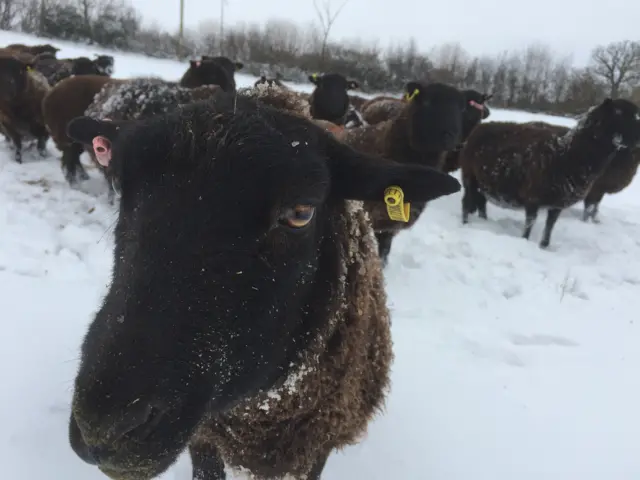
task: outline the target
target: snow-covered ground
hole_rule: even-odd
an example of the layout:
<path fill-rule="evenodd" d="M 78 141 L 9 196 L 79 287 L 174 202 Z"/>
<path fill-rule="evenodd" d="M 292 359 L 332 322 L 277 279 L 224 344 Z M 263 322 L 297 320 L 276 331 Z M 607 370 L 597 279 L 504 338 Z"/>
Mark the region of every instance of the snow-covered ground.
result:
<path fill-rule="evenodd" d="M 396 238 L 387 273 L 396 357 L 387 412 L 371 425 L 368 437 L 362 443 L 330 457 L 324 478 L 328 480 L 471 480 L 634 480 L 640 478 L 640 456 L 637 452 L 640 396 L 640 317 L 640 185 L 638 181 L 620 195 L 605 198 L 601 210 L 602 224 L 585 224 L 579 219 L 580 205 L 565 212 L 557 224 L 549 251 L 539 250 L 537 243 L 545 217 L 540 218 L 530 242 L 519 238 L 525 214 L 489 206 L 489 222 L 476 219 L 463 228 L 460 221 L 460 194 L 435 201 L 414 228 Z M 25 165 L 15 164 L 6 144 L 0 141 L 0 311 L 0 462 L 3 480 L 98 480 L 104 478 L 97 470 L 80 462 L 66 442 L 69 402 L 81 339 L 104 290 L 110 272 L 114 210 L 107 205 L 104 179 L 88 166 L 93 178 L 76 190 L 70 189 L 62 176 L 55 147 L 49 144 L 50 158 L 25 155 Z M 177 80 L 186 66 L 175 62 L 117 53 L 116 77 L 153 74 Z M 570 120 L 493 109 L 491 120 L 543 121 L 571 125 Z M 191 480 L 189 460 L 185 456 L 162 479 Z M 99 50 L 53 42 L 63 46 L 61 56 L 91 54 Z M 0 32 L 0 44 L 37 41 L 25 36 Z M 238 75 L 240 86 L 252 83 L 254 78 Z"/>

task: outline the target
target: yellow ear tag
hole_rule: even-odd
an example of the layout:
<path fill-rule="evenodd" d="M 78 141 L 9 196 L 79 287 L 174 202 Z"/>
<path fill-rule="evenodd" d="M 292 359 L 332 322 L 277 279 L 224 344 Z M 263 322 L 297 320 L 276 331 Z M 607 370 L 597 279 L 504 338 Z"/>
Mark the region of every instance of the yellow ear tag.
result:
<path fill-rule="evenodd" d="M 410 203 L 404 203 L 404 194 L 401 188 L 397 186 L 389 186 L 384 193 L 384 200 L 387 206 L 387 212 L 390 219 L 394 221 L 404 222 L 408 222 L 410 217 Z"/>
<path fill-rule="evenodd" d="M 26 69 L 27 72 L 30 72 L 34 69 L 30 66 L 27 66 Z"/>
<path fill-rule="evenodd" d="M 315 72 L 313 75 L 312 73 L 312 78 L 315 80 L 317 80 L 318 76 L 317 72 L 316 74 Z"/>
<path fill-rule="evenodd" d="M 411 94 L 407 93 L 405 93 L 404 97 L 406 101 L 410 101 L 418 95 L 419 91 L 419 89 L 414 89 L 414 90 Z"/>

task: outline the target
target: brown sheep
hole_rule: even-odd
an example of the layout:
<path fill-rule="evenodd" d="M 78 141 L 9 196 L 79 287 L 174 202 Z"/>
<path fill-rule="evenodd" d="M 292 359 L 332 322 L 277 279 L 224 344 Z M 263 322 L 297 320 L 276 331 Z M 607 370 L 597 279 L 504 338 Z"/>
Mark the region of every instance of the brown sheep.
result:
<path fill-rule="evenodd" d="M 28 46 L 23 44 L 12 44 L 5 47 L 7 49 L 25 53 L 35 56 L 44 53 L 50 53 L 56 55 L 60 49 L 49 44 L 35 45 Z"/>
<path fill-rule="evenodd" d="M 402 101 L 402 98 L 397 98 L 392 96 L 386 95 L 381 95 L 370 99 L 368 99 L 364 102 L 363 103 L 359 109 L 362 113 L 363 112 L 373 104 L 377 102 L 386 100 L 397 101 L 399 102 Z"/>
<path fill-rule="evenodd" d="M 387 159 L 406 164 L 418 164 L 438 169 L 442 168 L 446 153 L 456 147 L 460 141 L 463 127 L 463 116 L 466 106 L 465 96 L 456 88 L 444 84 L 434 83 L 425 86 L 418 82 L 409 82 L 405 88 L 412 93 L 411 100 L 404 104 L 402 112 L 392 119 L 375 125 L 345 130 L 339 135 L 343 141 L 357 150 L 379 155 Z M 367 202 L 366 207 L 370 213 L 378 240 L 381 258 L 386 263 L 393 238 L 400 230 L 411 227 L 419 217 L 425 207 L 424 203 L 412 203 L 409 221 L 405 223 L 389 220 L 384 202 Z"/>
<path fill-rule="evenodd" d="M 307 118 L 311 118 L 309 98 L 308 94 L 266 83 L 261 83 L 256 86 L 239 89 L 237 95 L 258 100 L 263 103 L 284 111 L 297 114 Z"/>
<path fill-rule="evenodd" d="M 462 205 L 462 221 L 467 224 L 469 214 L 478 211 L 481 218 L 487 219 L 486 206 L 487 199 L 499 205 L 525 209 L 526 215 L 523 237 L 528 239 L 540 208 L 548 208 L 548 213 L 545 228 L 540 244 L 541 249 L 548 247 L 553 228 L 562 210 L 585 198 L 592 185 L 608 166 L 619 149 L 634 147 L 640 140 L 640 108 L 628 101 L 607 99 L 583 116 L 578 125 L 565 134 L 556 127 L 502 122 L 491 122 L 480 125 L 472 132 L 460 157 L 464 190 Z"/>
<path fill-rule="evenodd" d="M 379 123 L 390 119 L 398 115 L 402 110 L 404 106 L 404 100 L 399 99 L 383 97 L 376 101 L 368 103 L 361 112 L 364 121 L 371 125 L 375 125 Z"/>
<path fill-rule="evenodd" d="M 403 187 L 409 201 L 427 201 L 460 190 L 459 182 L 448 175 L 415 165 L 394 165 L 355 151 L 303 119 L 244 98 L 220 92 L 215 102 L 199 102 L 141 122 L 116 123 L 78 117 L 69 126 L 69 134 L 84 145 L 94 145 L 100 162 L 118 172 L 123 188 L 116 232 L 112 283 L 84 338 L 69 420 L 69 439 L 76 456 L 113 478 L 124 480 L 157 478 L 187 449 L 191 456 L 194 479 L 225 479 L 225 469 L 243 471 L 249 478 L 318 480 L 331 453 L 361 440 L 374 417 L 381 412 L 388 389 L 393 350 L 384 280 L 370 222 L 361 201 L 381 197 L 389 184 Z"/>
<path fill-rule="evenodd" d="M 82 76 L 72 76 L 61 81 L 50 90 L 42 102 L 42 110 L 45 124 L 56 146 L 62 153 L 61 165 L 66 179 L 72 185 L 76 183 L 78 179 L 85 180 L 89 178 L 80 161 L 80 156 L 84 150 L 82 146 L 76 143 L 67 136 L 66 128 L 68 123 L 75 117 L 82 116 L 95 97 L 107 83 L 120 84 L 127 80 L 114 79 L 101 75 L 86 75 Z"/>
<path fill-rule="evenodd" d="M 9 138 L 15 147 L 15 161 L 22 164 L 22 141 L 24 137 L 35 139 L 37 143 L 37 149 L 41 156 L 46 156 L 46 143 L 48 136 L 42 114 L 41 103 L 49 88 L 47 81 L 41 74 L 33 69 L 30 64 L 26 64 L 14 57 L 0 57 L 0 125 L 5 136 Z"/>
<path fill-rule="evenodd" d="M 0 58 L 16 58 L 26 64 L 30 64 L 35 60 L 35 56 L 27 52 L 22 52 L 18 50 L 14 50 L 6 48 L 0 48 Z"/>

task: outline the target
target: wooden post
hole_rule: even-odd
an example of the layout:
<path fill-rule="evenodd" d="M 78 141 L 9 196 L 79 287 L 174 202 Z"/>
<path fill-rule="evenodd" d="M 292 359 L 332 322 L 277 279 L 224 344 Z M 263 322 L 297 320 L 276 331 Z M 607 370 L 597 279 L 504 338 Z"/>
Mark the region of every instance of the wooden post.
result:
<path fill-rule="evenodd" d="M 180 13 L 179 34 L 178 57 L 181 60 L 184 56 L 184 41 L 183 37 L 184 33 L 184 0 L 180 0 Z"/>

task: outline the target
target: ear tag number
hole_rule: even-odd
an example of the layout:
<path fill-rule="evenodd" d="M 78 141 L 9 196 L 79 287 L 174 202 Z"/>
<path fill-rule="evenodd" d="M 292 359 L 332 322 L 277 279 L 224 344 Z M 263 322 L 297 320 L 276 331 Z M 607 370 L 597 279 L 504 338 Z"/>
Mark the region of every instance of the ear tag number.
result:
<path fill-rule="evenodd" d="M 394 221 L 403 222 L 408 222 L 410 217 L 410 204 L 404 202 L 404 194 L 402 189 L 397 186 L 389 186 L 384 193 L 384 200 L 387 206 L 387 212 L 390 219 Z"/>

